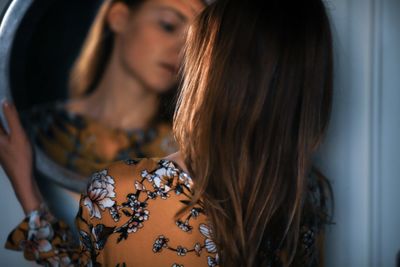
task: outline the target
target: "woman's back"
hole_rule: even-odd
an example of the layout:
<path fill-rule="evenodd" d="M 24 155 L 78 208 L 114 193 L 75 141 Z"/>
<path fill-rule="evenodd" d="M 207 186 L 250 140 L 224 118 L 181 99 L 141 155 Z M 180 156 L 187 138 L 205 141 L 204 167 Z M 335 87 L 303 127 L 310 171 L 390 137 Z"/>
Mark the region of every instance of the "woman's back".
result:
<path fill-rule="evenodd" d="M 77 221 L 81 230 L 81 242 L 88 244 L 87 250 L 94 246 L 97 261 L 106 266 L 115 266 L 124 263 L 128 266 L 181 266 L 218 266 L 218 255 L 216 245 L 212 239 L 212 227 L 207 217 L 207 207 L 200 201 L 193 206 L 188 207 L 194 193 L 193 189 L 195 181 L 174 162 L 168 160 L 140 159 L 116 163 L 104 170 L 93 175 L 86 195 L 81 198 L 81 208 L 77 217 Z M 315 210 L 321 211 L 321 191 L 315 176 L 310 176 L 309 182 L 306 211 L 302 223 L 297 255 L 295 261 L 303 266 L 317 265 L 319 260 L 318 239 L 322 237 L 322 221 L 317 219 L 313 216 L 306 216 Z M 287 253 L 278 249 L 279 244 L 270 241 L 264 252 L 272 266 L 278 266 L 282 264 L 281 260 Z"/>
<path fill-rule="evenodd" d="M 171 161 L 144 159 L 138 161 L 132 160 L 118 163 L 94 175 L 89 185 L 87 195 L 81 199 L 81 209 L 77 218 L 81 231 L 81 240 L 92 240 L 96 250 L 99 255 L 96 260 L 106 266 L 115 266 L 124 263 L 128 266 L 180 266 L 206 266 L 208 262 L 215 261 L 216 249 L 209 237 L 209 229 L 202 205 L 199 203 L 178 217 L 176 215 L 190 200 L 192 193 L 192 179 L 177 168 Z M 89 222 L 86 234 L 82 231 L 85 227 L 85 221 Z"/>
<path fill-rule="evenodd" d="M 81 242 L 81 250 L 65 250 L 69 243 L 66 238 L 62 243 L 59 238 L 65 235 L 66 226 L 61 223 L 53 224 L 52 236 L 41 235 L 44 231 L 31 223 L 37 219 L 43 227 L 50 221 L 45 215 L 22 222 L 10 235 L 7 247 L 11 249 L 18 249 L 25 236 L 29 236 L 38 243 L 44 245 L 33 251 L 25 250 L 25 256 L 32 259 L 39 258 L 43 262 L 51 262 L 56 257 L 65 257 L 63 261 L 83 265 L 91 263 L 103 266 L 218 266 L 219 259 L 216 245 L 213 240 L 212 228 L 206 214 L 208 210 L 201 201 L 190 207 L 188 206 L 193 196 L 194 181 L 173 162 L 168 160 L 142 159 L 138 160 L 128 160 L 115 163 L 108 168 L 93 174 L 85 195 L 81 197 L 80 208 L 76 220 Z M 302 223 L 295 263 L 300 266 L 319 266 L 319 247 L 323 234 L 321 221 L 315 220 L 314 216 L 305 217 Z M 265 246 L 261 257 L 266 257 L 270 266 L 280 266 L 288 253 L 280 249 L 276 242 L 269 240 Z M 306 201 L 307 215 L 312 210 L 321 210 L 320 188 L 315 176 L 310 176 L 307 198 L 314 201 Z"/>

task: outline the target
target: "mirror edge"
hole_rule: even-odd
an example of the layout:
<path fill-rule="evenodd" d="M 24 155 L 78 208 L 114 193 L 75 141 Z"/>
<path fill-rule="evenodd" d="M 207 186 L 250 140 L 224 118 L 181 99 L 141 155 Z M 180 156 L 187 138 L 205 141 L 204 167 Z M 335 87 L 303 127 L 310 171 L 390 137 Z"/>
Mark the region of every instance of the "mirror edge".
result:
<path fill-rule="evenodd" d="M 12 102 L 12 94 L 11 94 L 9 77 L 10 69 L 9 65 L 10 61 L 11 52 L 14 41 L 18 28 L 26 13 L 29 8 L 33 2 L 33 0 L 11 0 L 6 6 L 6 10 L 0 24 L 0 58 L 3 60 L 0 60 L 0 100 L 7 99 Z M 1 108 L 0 111 L 0 119 L 7 130 L 8 126 L 4 118 L 3 112 Z"/>
<path fill-rule="evenodd" d="M 4 99 L 11 101 L 13 101 L 11 92 L 9 75 L 10 73 L 10 58 L 16 34 L 21 23 L 25 15 L 35 0 L 10 0 L 5 6 L 5 11 L 0 26 L 0 58 L 3 60 L 0 60 L 0 102 Z M 36 161 L 36 169 L 45 176 L 63 187 L 76 192 L 81 192 L 85 186 L 87 182 L 78 175 L 58 166 L 48 158 L 46 156 L 37 146 L 34 146 Z M 8 126 L 5 119 L 1 107 L 0 110 L 0 120 L 8 131 Z M 49 178 L 47 173 L 55 173 L 53 177 Z"/>

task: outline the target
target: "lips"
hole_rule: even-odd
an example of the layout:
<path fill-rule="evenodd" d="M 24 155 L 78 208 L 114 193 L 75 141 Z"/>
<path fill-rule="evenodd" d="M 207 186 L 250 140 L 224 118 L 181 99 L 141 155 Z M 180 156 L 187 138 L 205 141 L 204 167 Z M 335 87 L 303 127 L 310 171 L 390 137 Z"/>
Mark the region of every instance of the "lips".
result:
<path fill-rule="evenodd" d="M 166 63 L 160 63 L 160 66 L 165 69 L 169 72 L 174 75 L 177 73 L 178 69 L 176 66 L 177 65 Z"/>

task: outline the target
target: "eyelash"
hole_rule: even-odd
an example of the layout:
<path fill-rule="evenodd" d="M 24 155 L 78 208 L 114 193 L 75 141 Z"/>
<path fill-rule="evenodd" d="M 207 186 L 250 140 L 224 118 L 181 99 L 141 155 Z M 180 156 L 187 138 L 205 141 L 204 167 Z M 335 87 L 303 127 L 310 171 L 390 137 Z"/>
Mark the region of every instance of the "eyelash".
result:
<path fill-rule="evenodd" d="M 160 24 L 160 26 L 165 32 L 170 33 L 174 33 L 177 28 L 177 26 L 171 23 L 161 21 Z"/>

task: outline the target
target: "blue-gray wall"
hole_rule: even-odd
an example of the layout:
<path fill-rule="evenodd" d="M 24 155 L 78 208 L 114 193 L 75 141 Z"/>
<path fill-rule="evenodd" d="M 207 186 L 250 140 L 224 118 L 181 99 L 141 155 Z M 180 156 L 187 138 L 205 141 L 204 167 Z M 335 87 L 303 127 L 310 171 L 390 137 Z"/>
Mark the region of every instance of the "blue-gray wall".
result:
<path fill-rule="evenodd" d="M 328 2 L 334 25 L 336 53 L 336 91 L 332 123 L 328 138 L 320 154 L 321 165 L 333 182 L 336 199 L 336 225 L 332 226 L 328 234 L 327 255 L 328 266 L 351 266 L 355 267 L 376 266 L 395 266 L 395 256 L 400 247 L 400 178 L 400 158 L 398 154 L 400 146 L 400 0 L 336 0 Z"/>

